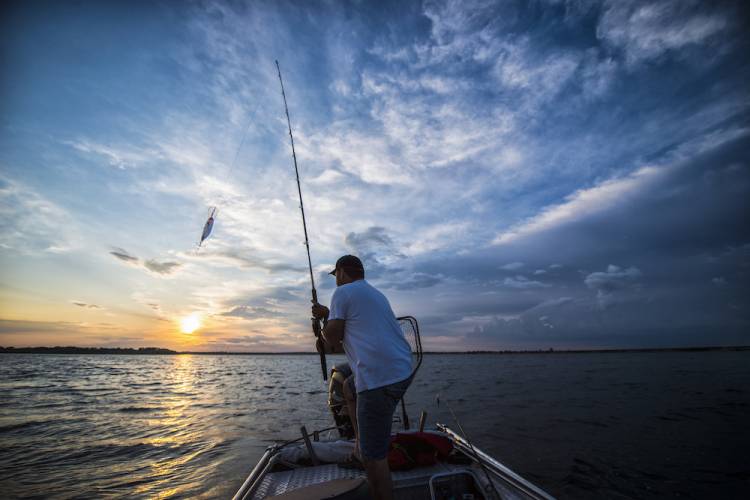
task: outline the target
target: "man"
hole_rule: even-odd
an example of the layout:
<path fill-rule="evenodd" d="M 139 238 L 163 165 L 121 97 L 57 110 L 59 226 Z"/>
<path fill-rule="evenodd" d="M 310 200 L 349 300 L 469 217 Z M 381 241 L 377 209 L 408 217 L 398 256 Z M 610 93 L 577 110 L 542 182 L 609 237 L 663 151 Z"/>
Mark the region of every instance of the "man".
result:
<path fill-rule="evenodd" d="M 334 349 L 342 344 L 353 373 L 344 385 L 344 390 L 357 439 L 359 453 L 363 461 L 372 494 L 377 499 L 388 500 L 392 498 L 392 484 L 387 458 L 393 413 L 399 401 L 410 384 L 412 367 L 411 349 L 405 337 L 386 297 L 364 279 L 364 268 L 360 259 L 352 255 L 346 255 L 337 260 L 335 269 L 330 273 L 336 276 L 337 287 L 332 297 L 330 310 L 319 304 L 313 304 L 312 311 L 314 317 L 324 320 L 323 338 Z"/>

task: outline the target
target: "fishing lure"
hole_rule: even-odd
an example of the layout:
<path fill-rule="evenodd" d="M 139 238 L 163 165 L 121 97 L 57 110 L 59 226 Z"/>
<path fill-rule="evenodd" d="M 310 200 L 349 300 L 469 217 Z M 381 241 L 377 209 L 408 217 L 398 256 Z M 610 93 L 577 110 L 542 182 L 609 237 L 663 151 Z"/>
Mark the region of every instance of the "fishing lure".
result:
<path fill-rule="evenodd" d="M 204 226 L 198 246 L 200 248 L 202 244 L 210 235 L 214 224 L 215 218 L 217 211 L 217 207 L 210 207 L 209 209 L 208 216 L 207 220 Z"/>

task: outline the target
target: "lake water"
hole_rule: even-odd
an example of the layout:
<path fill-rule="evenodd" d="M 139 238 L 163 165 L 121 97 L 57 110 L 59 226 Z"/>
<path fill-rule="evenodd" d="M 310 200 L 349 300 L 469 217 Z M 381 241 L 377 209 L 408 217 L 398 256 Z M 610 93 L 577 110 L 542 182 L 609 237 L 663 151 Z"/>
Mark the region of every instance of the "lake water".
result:
<path fill-rule="evenodd" d="M 750 473 L 750 351 L 691 352 L 479 355 L 428 355 L 407 396 L 407 406 L 414 422 L 422 409 L 428 411 L 428 423 L 439 421 L 456 428 L 445 403 L 450 404 L 473 443 L 559 498 L 747 498 Z M 230 498 L 269 443 L 277 439 L 297 437 L 302 423 L 309 429 L 331 426 L 317 356 L 204 355 L 142 356 L 0 354 L 0 495 L 4 498 L 181 497 Z"/>

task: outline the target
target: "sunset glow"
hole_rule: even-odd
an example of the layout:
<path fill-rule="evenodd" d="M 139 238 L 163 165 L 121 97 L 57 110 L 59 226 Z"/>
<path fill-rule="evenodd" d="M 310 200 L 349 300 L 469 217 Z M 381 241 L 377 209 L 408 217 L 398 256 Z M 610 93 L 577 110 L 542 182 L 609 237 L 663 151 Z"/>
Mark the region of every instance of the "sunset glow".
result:
<path fill-rule="evenodd" d="M 190 334 L 197 330 L 201 326 L 200 319 L 195 313 L 182 319 L 180 323 L 180 328 L 181 332 L 186 334 Z"/>

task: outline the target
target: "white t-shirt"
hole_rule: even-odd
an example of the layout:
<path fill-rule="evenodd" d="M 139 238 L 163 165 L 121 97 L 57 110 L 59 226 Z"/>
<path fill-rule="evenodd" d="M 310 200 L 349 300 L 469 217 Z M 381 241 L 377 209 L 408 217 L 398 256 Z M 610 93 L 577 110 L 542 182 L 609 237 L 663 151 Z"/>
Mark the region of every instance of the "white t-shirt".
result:
<path fill-rule="evenodd" d="M 337 287 L 332 296 L 330 309 L 329 320 L 340 319 L 345 321 L 343 345 L 349 364 L 354 374 L 357 392 L 373 389 L 404 380 L 411 374 L 412 368 L 411 349 L 406 339 L 386 297 L 363 279 Z"/>

